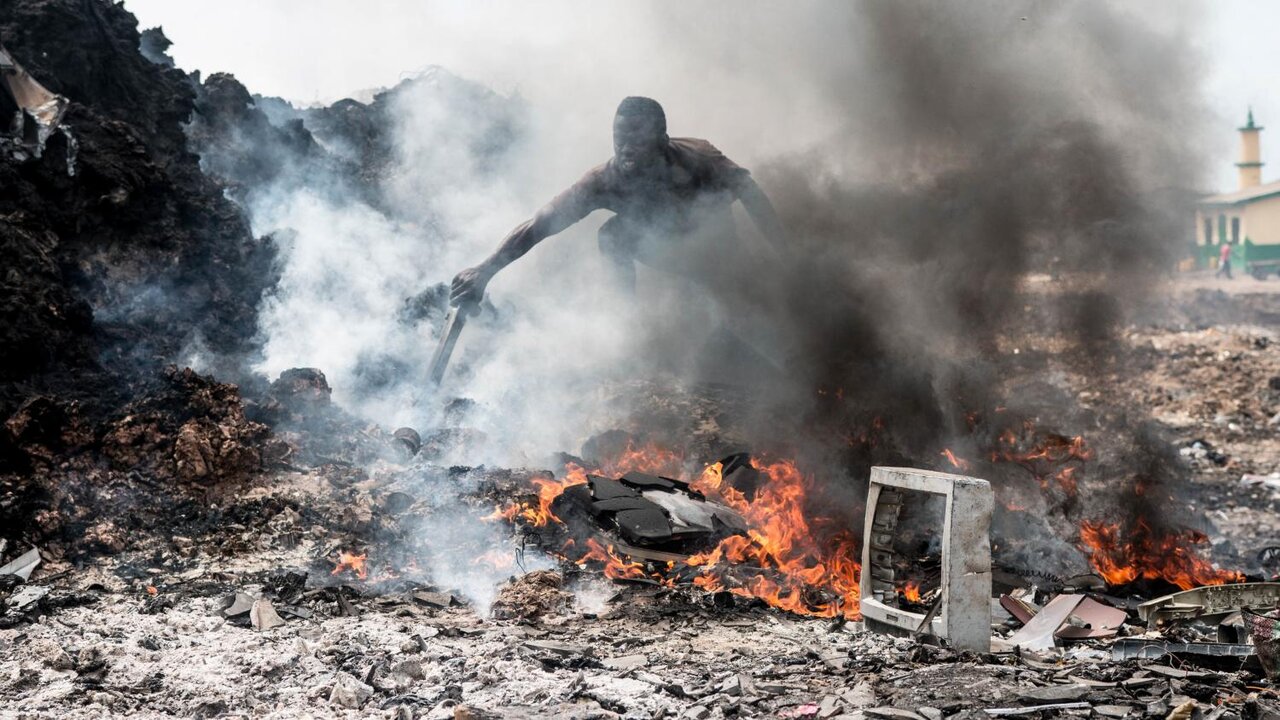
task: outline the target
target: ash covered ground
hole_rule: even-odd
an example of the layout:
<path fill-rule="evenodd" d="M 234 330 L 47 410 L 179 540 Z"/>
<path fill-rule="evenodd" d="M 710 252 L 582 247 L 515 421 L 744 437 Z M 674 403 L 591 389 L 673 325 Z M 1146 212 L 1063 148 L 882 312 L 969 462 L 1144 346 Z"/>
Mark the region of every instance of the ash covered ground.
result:
<path fill-rule="evenodd" d="M 581 567 L 540 554 L 531 539 L 503 521 L 472 537 L 441 536 L 436 513 L 470 512 L 477 519 L 530 490 L 537 472 L 442 467 L 423 457 L 410 459 L 384 430 L 352 427 L 339 435 L 350 444 L 333 455 L 254 474 L 252 478 L 187 488 L 188 498 L 159 507 L 144 498 L 114 510 L 107 499 L 124 490 L 117 481 L 93 489 L 96 516 L 83 534 L 12 534 L 11 542 L 36 541 L 47 558 L 32 580 L 51 589 L 40 607 L 2 631 L 4 690 L 14 716 L 252 716 L 577 717 L 725 717 L 892 716 L 892 710 L 985 718 L 981 708 L 1018 706 L 1037 696 L 1081 698 L 1116 715 L 1161 717 L 1188 700 L 1207 711 L 1220 705 L 1243 717 L 1265 717 L 1272 703 L 1256 672 L 1175 668 L 1144 660 L 1112 661 L 1104 643 L 1071 645 L 1064 654 L 973 655 L 868 632 L 858 623 L 784 613 L 742 596 L 606 579 L 595 562 Z M 1125 339 L 1136 373 L 1084 402 L 1102 412 L 1154 406 L 1192 472 L 1192 488 L 1180 508 L 1209 538 L 1203 549 L 1224 567 L 1257 567 L 1256 553 L 1280 541 L 1274 510 L 1280 490 L 1240 481 L 1244 474 L 1268 475 L 1275 467 L 1275 378 L 1280 372 L 1272 331 L 1258 322 L 1280 307 L 1266 288 L 1187 288 L 1173 292 L 1169 319 L 1130 327 Z M 270 599 L 283 624 L 259 631 L 245 615 L 224 617 L 224 606 L 235 593 Z M 659 410 L 707 424 L 707 399 L 678 401 L 649 387 L 616 389 L 679 405 Z M 1032 377 L 1055 342 L 1051 334 L 1014 337 Z M 1063 378 L 1062 390 L 1098 394 L 1097 378 Z M 364 581 L 352 567 L 338 569 L 343 551 L 368 556 Z M 476 581 L 492 583 L 492 592 L 476 591 Z"/>
<path fill-rule="evenodd" d="M 764 390 L 697 381 L 631 361 L 615 376 L 568 385 L 585 441 L 482 465 L 511 435 L 491 421 L 509 409 L 494 400 L 433 396 L 407 348 L 433 341 L 446 312 L 443 286 L 412 289 L 385 306 L 348 277 L 306 252 L 307 220 L 376 224 L 397 241 L 448 236 L 449 206 L 405 213 L 402 194 L 440 188 L 403 182 L 404 147 L 395 134 L 409 108 L 467 108 L 467 124 L 444 135 L 456 149 L 432 168 L 465 160 L 471 179 L 492 180 L 527 131 L 526 105 L 436 68 L 372 98 L 306 109 L 254 94 L 229 75 L 197 76 L 173 67 L 162 32 L 140 33 L 124 6 L 92 0 L 19 0 L 0 8 L 0 42 L 41 84 L 71 100 L 64 128 L 37 156 L 8 143 L 0 159 L 0 232 L 6 255 L 0 330 L 0 560 L 38 547 L 41 561 L 29 577 L 0 584 L 0 712 L 6 716 L 353 717 L 987 717 L 986 708 L 1073 705 L 1033 713 L 1270 717 L 1275 694 L 1256 668 L 1179 668 L 1151 660 L 1113 659 L 1107 641 L 1074 643 L 1039 653 L 973 654 L 870 632 L 859 622 L 852 579 L 868 468 L 879 463 L 970 473 L 996 485 L 995 566 L 1046 593 L 1096 572 L 1096 592 L 1119 604 L 1209 582 L 1274 577 L 1280 392 L 1279 304 L 1267 283 L 1167 275 L 1156 252 L 1135 261 L 1114 243 L 1155 244 L 1165 219 L 1112 174 L 1096 187 L 1071 159 L 1073 150 L 1103 151 L 1106 142 L 1082 126 L 1052 126 L 1056 144 L 1029 157 L 1108 201 L 1024 215 L 986 166 L 945 175 L 918 191 L 933 209 L 902 229 L 909 240 L 872 264 L 855 291 L 807 261 L 796 268 L 835 310 L 824 316 L 783 282 L 756 299 L 737 281 L 719 299 L 819 320 L 795 331 L 787 378 Z M 680 572 L 661 563 L 572 551 L 535 516 L 542 490 L 581 467 L 618 476 L 634 469 L 697 481 L 706 466 L 742 450 L 802 478 L 793 505 L 803 537 L 780 550 L 763 529 L 750 563 L 713 561 Z M 916 214 L 907 191 L 822 189 L 839 212 L 815 211 L 795 184 L 779 203 L 785 218 L 819 239 L 845 231 L 844 209 L 862 209 L 877 234 Z M 898 347 L 875 321 L 888 308 L 864 304 L 899 276 L 884 267 L 916 262 L 938 294 L 894 319 L 922 318 L 940 305 L 965 307 L 951 336 L 923 319 Z M 1036 235 L 1089 230 L 1076 255 L 1037 268 L 1015 241 L 965 256 L 967 237 Z M 369 353 L 326 355 L 324 338 L 359 341 L 349 307 L 369 306 L 386 316 Z M 1146 272 L 1141 297 L 1115 291 L 1077 263 L 1100 255 L 1117 277 Z M 519 308 L 498 301 L 474 323 L 497 338 L 523 321 Z M 314 367 L 277 367 L 285 340 L 315 354 Z M 471 348 L 452 371 L 470 381 L 494 378 Z M 1024 192 L 1064 203 L 1053 181 L 1018 175 Z M 891 28 L 914 17 L 879 5 L 873 18 Z M 394 401 L 413 386 L 420 390 L 410 424 Z M 997 174 L 1022 164 L 1028 141 L 997 162 Z M 783 187 L 795 168 L 783 162 L 760 173 Z M 394 262 L 449 260 L 428 245 Z M 997 637 L 1016 626 L 997 614 Z"/>

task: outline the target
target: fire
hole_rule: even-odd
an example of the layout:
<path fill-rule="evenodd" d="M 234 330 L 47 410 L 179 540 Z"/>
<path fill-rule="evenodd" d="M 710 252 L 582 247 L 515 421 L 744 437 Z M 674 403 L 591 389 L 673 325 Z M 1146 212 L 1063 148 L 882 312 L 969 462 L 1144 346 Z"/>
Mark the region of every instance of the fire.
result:
<path fill-rule="evenodd" d="M 920 603 L 921 599 L 921 595 L 920 584 L 916 581 L 909 581 L 902 589 L 903 596 L 908 602 L 915 603 Z"/>
<path fill-rule="evenodd" d="M 517 502 L 498 509 L 484 519 L 489 520 L 504 519 L 510 521 L 518 519 L 534 527 L 545 527 L 550 521 L 562 522 L 551 510 L 551 505 L 569 487 L 586 483 L 588 473 L 576 464 L 570 463 L 567 467 L 566 475 L 563 480 L 536 477 L 531 479 L 537 490 L 537 498 L 535 502 Z"/>
<path fill-rule="evenodd" d="M 790 461 L 761 462 L 753 460 L 752 465 L 769 479 L 750 500 L 724 481 L 722 464 L 709 465 L 690 484 L 696 490 L 731 507 L 743 516 L 749 528 L 747 536 L 729 536 L 712 550 L 688 558 L 687 565 L 699 570 L 692 585 L 709 592 L 729 591 L 737 595 L 757 598 L 774 607 L 803 615 L 858 617 L 858 578 L 860 569 L 858 541 L 854 534 L 835 520 L 807 517 L 804 504 L 814 483 Z M 538 498 L 498 509 L 488 518 L 518 521 L 538 528 L 561 520 L 550 510 L 554 500 L 570 486 L 585 483 L 588 473 L 617 477 L 633 470 L 679 477 L 686 462 L 681 454 L 650 444 L 639 446 L 631 445 L 618 457 L 591 472 L 571 463 L 562 480 L 534 478 Z M 585 552 L 569 540 L 560 553 L 578 564 L 599 564 L 607 577 L 614 579 L 647 579 L 669 586 L 674 584 L 675 563 L 654 569 L 622 557 L 613 546 L 588 538 Z"/>
<path fill-rule="evenodd" d="M 642 564 L 624 560 L 617 555 L 612 545 L 604 545 L 592 538 L 585 541 L 589 551 L 576 561 L 578 565 L 582 566 L 589 562 L 598 562 L 603 564 L 603 572 L 609 579 L 648 579 L 649 575 Z"/>
<path fill-rule="evenodd" d="M 732 593 L 758 598 L 774 607 L 805 615 L 858 617 L 858 577 L 860 570 L 856 538 L 846 528 L 832 532 L 809 521 L 803 505 L 813 481 L 788 460 L 764 463 L 753 459 L 752 466 L 770 478 L 750 501 L 724 482 L 722 466 L 718 463 L 708 466 L 692 484 L 693 488 L 730 506 L 743 516 L 749 528 L 746 536 L 732 536 L 725 539 L 713 550 L 690 557 L 687 564 L 704 568 L 702 587 L 724 587 L 726 582 L 713 579 L 726 572 L 725 564 L 753 566 L 762 570 L 741 587 L 730 588 Z M 828 600 L 812 597 L 816 589 L 834 597 Z"/>
<path fill-rule="evenodd" d="M 612 476 L 621 475 L 632 471 L 676 477 L 683 475 L 685 460 L 680 453 L 651 442 L 637 446 L 629 441 L 627 447 L 616 458 L 604 463 L 604 466 L 592 473 Z"/>
<path fill-rule="evenodd" d="M 990 452 L 991 462 L 1006 462 L 1020 465 L 1033 475 L 1043 488 L 1047 488 L 1052 479 L 1069 495 L 1074 496 L 1077 491 L 1079 463 L 1093 459 L 1093 450 L 1086 445 L 1083 436 L 1068 437 L 1052 433 L 1044 434 L 1037 432 L 1033 424 L 1026 422 L 1021 437 L 1012 429 L 1006 429 L 997 439 L 997 447 Z M 1028 449 L 1022 450 L 1026 440 L 1032 446 Z"/>
<path fill-rule="evenodd" d="M 562 522 L 551 510 L 552 503 L 569 487 L 587 483 L 587 475 L 620 475 L 633 471 L 645 472 L 654 474 L 679 475 L 684 462 L 683 456 L 653 443 L 638 445 L 628 441 L 627 446 L 617 458 L 599 467 L 588 470 L 575 463 L 567 463 L 565 477 L 561 481 L 554 478 L 533 478 L 532 482 L 537 488 L 537 502 L 516 502 L 495 510 L 483 519 L 514 521 L 518 519 L 533 527 L 544 527 L 553 521 Z"/>
<path fill-rule="evenodd" d="M 337 563 L 331 573 L 334 576 L 338 575 L 345 570 L 355 573 L 360 580 L 366 580 L 368 576 L 368 572 L 366 564 L 367 554 L 356 554 L 352 552 L 340 551 L 338 556 Z"/>
<path fill-rule="evenodd" d="M 970 469 L 970 464 L 967 460 L 958 457 L 948 448 L 939 453 L 951 464 L 951 466 L 955 469 L 966 471 Z"/>
<path fill-rule="evenodd" d="M 1080 528 L 1080 538 L 1083 546 L 1090 554 L 1089 560 L 1094 569 L 1111 586 L 1125 585 L 1140 579 L 1147 580 L 1162 579 L 1185 590 L 1204 585 L 1215 585 L 1245 581 L 1244 574 L 1218 568 L 1195 552 L 1194 547 L 1208 540 L 1202 533 L 1191 530 L 1160 534 L 1152 529 L 1145 519 L 1139 519 L 1125 537 L 1118 524 L 1101 521 L 1082 521 Z"/>

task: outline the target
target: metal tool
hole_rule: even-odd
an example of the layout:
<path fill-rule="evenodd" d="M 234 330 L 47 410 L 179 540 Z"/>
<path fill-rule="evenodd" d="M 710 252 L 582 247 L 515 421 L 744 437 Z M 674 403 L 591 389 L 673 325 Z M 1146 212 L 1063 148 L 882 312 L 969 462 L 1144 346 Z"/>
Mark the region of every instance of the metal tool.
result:
<path fill-rule="evenodd" d="M 431 361 L 430 370 L 430 379 L 433 385 L 439 386 L 446 370 L 455 346 L 468 316 L 477 308 L 474 303 L 465 305 L 451 306 L 447 315 L 440 341 Z"/>

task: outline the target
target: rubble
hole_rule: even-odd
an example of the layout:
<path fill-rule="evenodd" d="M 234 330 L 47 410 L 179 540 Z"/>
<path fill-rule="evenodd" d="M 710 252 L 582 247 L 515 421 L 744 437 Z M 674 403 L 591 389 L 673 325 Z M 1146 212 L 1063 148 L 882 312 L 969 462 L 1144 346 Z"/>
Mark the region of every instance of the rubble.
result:
<path fill-rule="evenodd" d="M 570 605 L 573 601 L 573 595 L 563 590 L 564 580 L 562 575 L 553 571 L 543 570 L 521 575 L 502 587 L 491 609 L 494 618 L 504 620 L 533 620 L 546 615 L 554 615 Z"/>
<path fill-rule="evenodd" d="M 1054 647 L 1056 634 L 1084 598 L 1079 595 L 1059 595 L 1031 618 L 1029 622 L 1008 638 L 1009 645 L 1027 650 L 1038 651 Z"/>
<path fill-rule="evenodd" d="M 41 557 L 38 549 L 34 548 L 0 567 L 0 575 L 13 575 L 18 577 L 24 582 L 30 579 L 31 573 L 40 565 Z M 0 553 L 4 548 L 0 546 Z"/>
<path fill-rule="evenodd" d="M 1270 582 L 1256 582 L 1207 586 L 1177 593 L 1146 601 L 1137 607 L 1139 617 L 1148 622 L 1152 629 L 1170 622 L 1180 622 L 1198 619 L 1206 621 L 1214 620 L 1243 608 L 1259 608 L 1274 607 L 1280 604 L 1280 583 Z"/>
<path fill-rule="evenodd" d="M 322 368 L 293 367 L 272 380 L 248 371 L 258 348 L 257 309 L 275 281 L 275 239 L 255 238 L 237 200 L 307 168 L 321 168 L 375 206 L 394 152 L 385 130 L 401 99 L 415 92 L 464 93 L 481 108 L 482 161 L 510 145 L 522 117 L 519 105 L 436 70 L 365 102 L 302 110 L 253 93 L 225 73 L 201 80 L 174 68 L 161 32 L 140 33 L 123 5 L 89 0 L 20 0 L 0 6 L 0 69 L 9 84 L 19 66 L 58 103 L 25 103 L 69 130 L 45 137 L 46 153 L 0 152 L 0 243 L 9 262 L 0 309 L 0 618 L 0 693 L 6 713 L 66 717 L 379 714 L 399 718 L 817 717 L 928 718 L 1073 714 L 1107 717 L 1266 717 L 1274 712 L 1276 583 L 1277 577 L 1275 499 L 1280 363 L 1268 349 L 1277 306 L 1272 296 L 1181 296 L 1160 317 L 1129 328 L 1117 353 L 1132 377 L 1061 360 L 1061 343 L 1041 326 L 992 342 L 1017 345 L 999 391 L 1024 402 L 937 421 L 969 429 L 968 446 L 911 453 L 872 419 L 838 439 L 839 493 L 786 504 L 780 491 L 810 490 L 785 441 L 748 455 L 739 430 L 748 394 L 734 387 L 671 388 L 659 379 L 631 379 L 598 389 L 603 404 L 634 410 L 635 426 L 593 436 L 570 468 L 440 467 L 439 457 L 475 446 L 484 435 L 459 421 L 470 401 L 451 402 L 441 427 L 387 429 L 343 411 Z M 1103 517 L 1078 489 L 1130 482 L 1170 516 L 1209 517 L 1195 528 L 1154 526 L 1154 516 Z M 879 515 L 906 485 L 948 498 L 947 514 L 905 553 L 886 546 L 915 529 Z M 1124 445 L 1132 408 L 1150 409 L 1175 440 L 1150 443 L 1176 461 Z M 405 301 L 401 323 L 438 323 L 445 314 L 443 285 Z M 1046 429 L 1035 398 L 1062 393 L 1081 401 L 1075 413 Z M 875 497 L 863 508 L 865 471 L 888 460 L 931 468 L 874 472 Z M 1152 479 L 1192 476 L 1184 498 Z M 1012 577 L 998 604 L 1013 616 L 991 615 L 992 588 Z M 932 470 L 965 466 L 990 484 Z M 652 447 L 670 450 L 661 463 L 634 460 Z M 858 543 L 856 522 L 865 510 L 871 542 Z M 910 637 L 867 631 L 880 622 Z M 1253 326 L 1216 327 L 1245 317 Z"/>

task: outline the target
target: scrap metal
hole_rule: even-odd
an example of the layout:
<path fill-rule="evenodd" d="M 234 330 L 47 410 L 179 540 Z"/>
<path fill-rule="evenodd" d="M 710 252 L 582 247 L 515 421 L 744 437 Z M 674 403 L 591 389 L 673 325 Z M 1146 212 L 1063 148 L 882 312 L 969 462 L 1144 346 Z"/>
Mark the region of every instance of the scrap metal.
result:
<path fill-rule="evenodd" d="M 982 479 L 924 470 L 878 466 L 872 468 L 868 493 L 862 556 L 861 593 L 861 611 L 869 629 L 912 633 L 926 629 L 961 650 L 990 651 L 991 546 L 989 533 L 994 500 L 990 484 Z M 905 493 L 909 492 L 943 495 L 946 500 L 943 525 L 940 600 L 940 611 L 922 628 L 927 615 L 903 610 L 891 604 L 895 600 L 893 539 Z"/>
<path fill-rule="evenodd" d="M 439 386 L 443 378 L 455 346 L 473 306 L 469 305 L 455 305 L 450 307 L 445 322 L 439 343 L 430 363 L 429 376 L 433 385 Z"/>
<path fill-rule="evenodd" d="M 24 140 L 34 143 L 38 149 L 58 125 L 69 104 L 66 98 L 50 91 L 32 77 L 12 56 L 4 47 L 0 44 L 0 84 L 18 106 L 19 111 L 12 120 L 11 132 L 24 136 Z M 35 138 L 27 137 L 28 133 L 24 132 L 27 116 L 33 119 L 37 127 Z"/>
<path fill-rule="evenodd" d="M 1164 596 L 1140 604 L 1137 609 L 1139 617 L 1148 623 L 1148 627 L 1155 628 L 1166 623 L 1197 619 L 1215 619 L 1238 611 L 1242 608 L 1272 608 L 1280 604 L 1280 582 L 1254 582 L 1204 586 Z"/>

